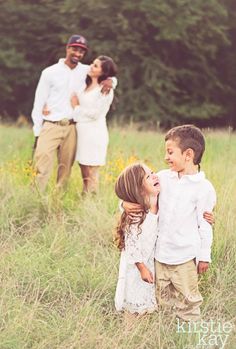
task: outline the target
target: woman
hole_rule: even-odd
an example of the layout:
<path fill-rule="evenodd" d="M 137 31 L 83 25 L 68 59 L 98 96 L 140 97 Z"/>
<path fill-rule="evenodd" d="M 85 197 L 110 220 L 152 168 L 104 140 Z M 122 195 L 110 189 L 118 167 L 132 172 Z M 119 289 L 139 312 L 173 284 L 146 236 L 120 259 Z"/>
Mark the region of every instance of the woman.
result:
<path fill-rule="evenodd" d="M 79 163 L 81 170 L 83 181 L 83 192 L 96 192 L 98 187 L 99 167 L 105 165 L 108 142 L 109 141 L 106 120 L 106 116 L 110 108 L 114 95 L 113 89 L 106 95 L 101 93 L 102 85 L 100 83 L 110 77 L 114 77 L 117 73 L 117 69 L 115 64 L 111 58 L 106 56 L 100 56 L 92 62 L 86 80 L 86 85 L 84 90 L 77 92 L 77 94 L 72 97 L 71 102 L 72 106 L 74 109 L 72 117 L 77 123 L 77 146 L 76 159 Z"/>

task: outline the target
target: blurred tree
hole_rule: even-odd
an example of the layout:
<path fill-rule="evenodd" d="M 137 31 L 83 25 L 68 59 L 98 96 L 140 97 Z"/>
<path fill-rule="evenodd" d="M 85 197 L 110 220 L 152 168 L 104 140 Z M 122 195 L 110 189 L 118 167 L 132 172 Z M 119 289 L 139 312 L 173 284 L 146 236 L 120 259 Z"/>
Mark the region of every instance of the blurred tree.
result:
<path fill-rule="evenodd" d="M 120 118 L 121 122 L 129 119 L 153 121 L 165 127 L 184 122 L 192 122 L 204 125 L 213 122 L 232 124 L 235 113 L 235 105 L 231 99 L 235 97 L 235 56 L 236 46 L 235 7 L 234 0 L 200 0 L 196 1 L 186 0 L 155 0 L 137 0 L 133 2 L 125 0 L 114 2 L 107 0 L 40 0 L 36 2 L 11 0 L 5 2 L 1 1 L 0 28 L 3 38 L 0 44 L 0 86 L 3 91 L 0 98 L 1 110 L 13 114 L 20 110 L 29 114 L 32 105 L 34 91 L 41 69 L 47 65 L 53 63 L 64 50 L 64 44 L 72 33 L 82 33 L 89 41 L 90 51 L 87 57 L 87 62 L 99 54 L 111 55 L 119 66 L 119 84 L 117 90 L 119 105 L 116 113 Z"/>
<path fill-rule="evenodd" d="M 226 9 L 216 0 L 193 2 L 189 0 L 173 0 L 168 2 L 161 0 L 138 0 L 134 2 L 129 2 L 122 0 L 111 4 L 109 0 L 103 0 L 98 3 L 94 0 L 84 1 L 67 0 L 64 7 L 65 12 L 70 14 L 71 22 L 71 31 L 75 31 L 79 27 L 90 40 L 93 56 L 102 53 L 110 54 L 118 63 L 119 69 L 120 113 L 127 118 L 146 120 L 155 120 L 165 127 L 181 122 L 187 122 L 199 119 L 207 119 L 224 115 L 225 109 L 219 102 L 217 96 L 224 88 L 224 84 L 220 81 L 216 68 L 217 54 L 219 49 L 229 44 L 226 33 L 227 15 Z"/>
<path fill-rule="evenodd" d="M 34 91 L 41 69 L 50 64 L 55 58 L 58 49 L 62 44 L 60 40 L 60 34 L 63 28 L 61 25 L 60 5 L 63 1 L 43 0 L 36 1 L 18 0 L 1 1 L 0 24 L 1 37 L 0 46 L 0 87 L 1 91 L 0 96 L 1 114 L 6 114 L 17 117 L 19 113 L 29 114 L 33 101 Z"/>

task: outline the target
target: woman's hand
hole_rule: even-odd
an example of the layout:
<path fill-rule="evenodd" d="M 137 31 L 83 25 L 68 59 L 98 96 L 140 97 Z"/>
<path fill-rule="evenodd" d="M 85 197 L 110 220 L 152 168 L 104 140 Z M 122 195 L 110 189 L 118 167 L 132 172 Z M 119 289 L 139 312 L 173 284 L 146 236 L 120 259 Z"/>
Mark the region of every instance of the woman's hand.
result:
<path fill-rule="evenodd" d="M 45 116 L 47 116 L 51 113 L 50 110 L 49 111 L 46 103 L 43 107 L 42 114 Z"/>
<path fill-rule="evenodd" d="M 76 94 L 73 94 L 71 98 L 71 105 L 73 109 L 77 106 L 80 105 L 79 100 Z"/>

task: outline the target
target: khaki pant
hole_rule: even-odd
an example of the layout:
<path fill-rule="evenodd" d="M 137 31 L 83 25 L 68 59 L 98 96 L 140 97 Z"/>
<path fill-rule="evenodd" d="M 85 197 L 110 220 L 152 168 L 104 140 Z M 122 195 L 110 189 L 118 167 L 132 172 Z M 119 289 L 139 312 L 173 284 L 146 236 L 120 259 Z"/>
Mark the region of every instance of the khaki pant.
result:
<path fill-rule="evenodd" d="M 36 149 L 34 158 L 35 162 L 35 166 L 37 174 L 36 177 L 36 182 L 40 190 L 43 191 L 46 186 L 53 168 L 53 163 L 55 151 L 57 151 L 58 164 L 57 179 L 57 187 L 64 187 L 69 177 L 71 172 L 71 168 L 73 164 L 75 159 L 76 145 L 76 138 L 77 138 L 75 125 L 62 126 L 52 123 L 48 122 L 44 122 L 38 141 Z"/>
<path fill-rule="evenodd" d="M 170 265 L 162 263 L 156 261 L 156 272 L 157 294 L 157 299 L 159 304 L 164 306 L 171 307 L 175 312 L 178 317 L 186 321 L 194 320 L 193 321 L 200 319 L 200 306 L 202 302 L 202 297 L 198 289 L 198 279 L 197 268 L 193 259 L 187 262 L 179 265 Z"/>
<path fill-rule="evenodd" d="M 98 189 L 99 179 L 99 166 L 92 166 L 84 165 L 80 164 L 81 172 L 83 180 L 83 193 L 88 193 L 88 192 L 92 193 L 96 193 Z"/>

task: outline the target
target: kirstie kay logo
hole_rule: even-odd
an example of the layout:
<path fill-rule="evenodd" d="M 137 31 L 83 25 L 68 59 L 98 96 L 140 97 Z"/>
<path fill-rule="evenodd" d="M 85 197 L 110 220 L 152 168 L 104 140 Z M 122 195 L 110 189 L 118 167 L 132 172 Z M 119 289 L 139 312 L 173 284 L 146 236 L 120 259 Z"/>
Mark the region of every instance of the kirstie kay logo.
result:
<path fill-rule="evenodd" d="M 194 349 L 214 349 L 212 348 L 224 349 L 228 339 L 233 329 L 233 325 L 229 321 L 227 322 L 218 321 L 214 320 L 204 321 L 203 320 L 195 322 L 184 322 L 178 319 L 177 320 L 177 333 L 196 334 L 197 338 L 197 344 L 194 345 Z M 192 349 L 193 347 L 187 345 L 186 349 Z"/>

